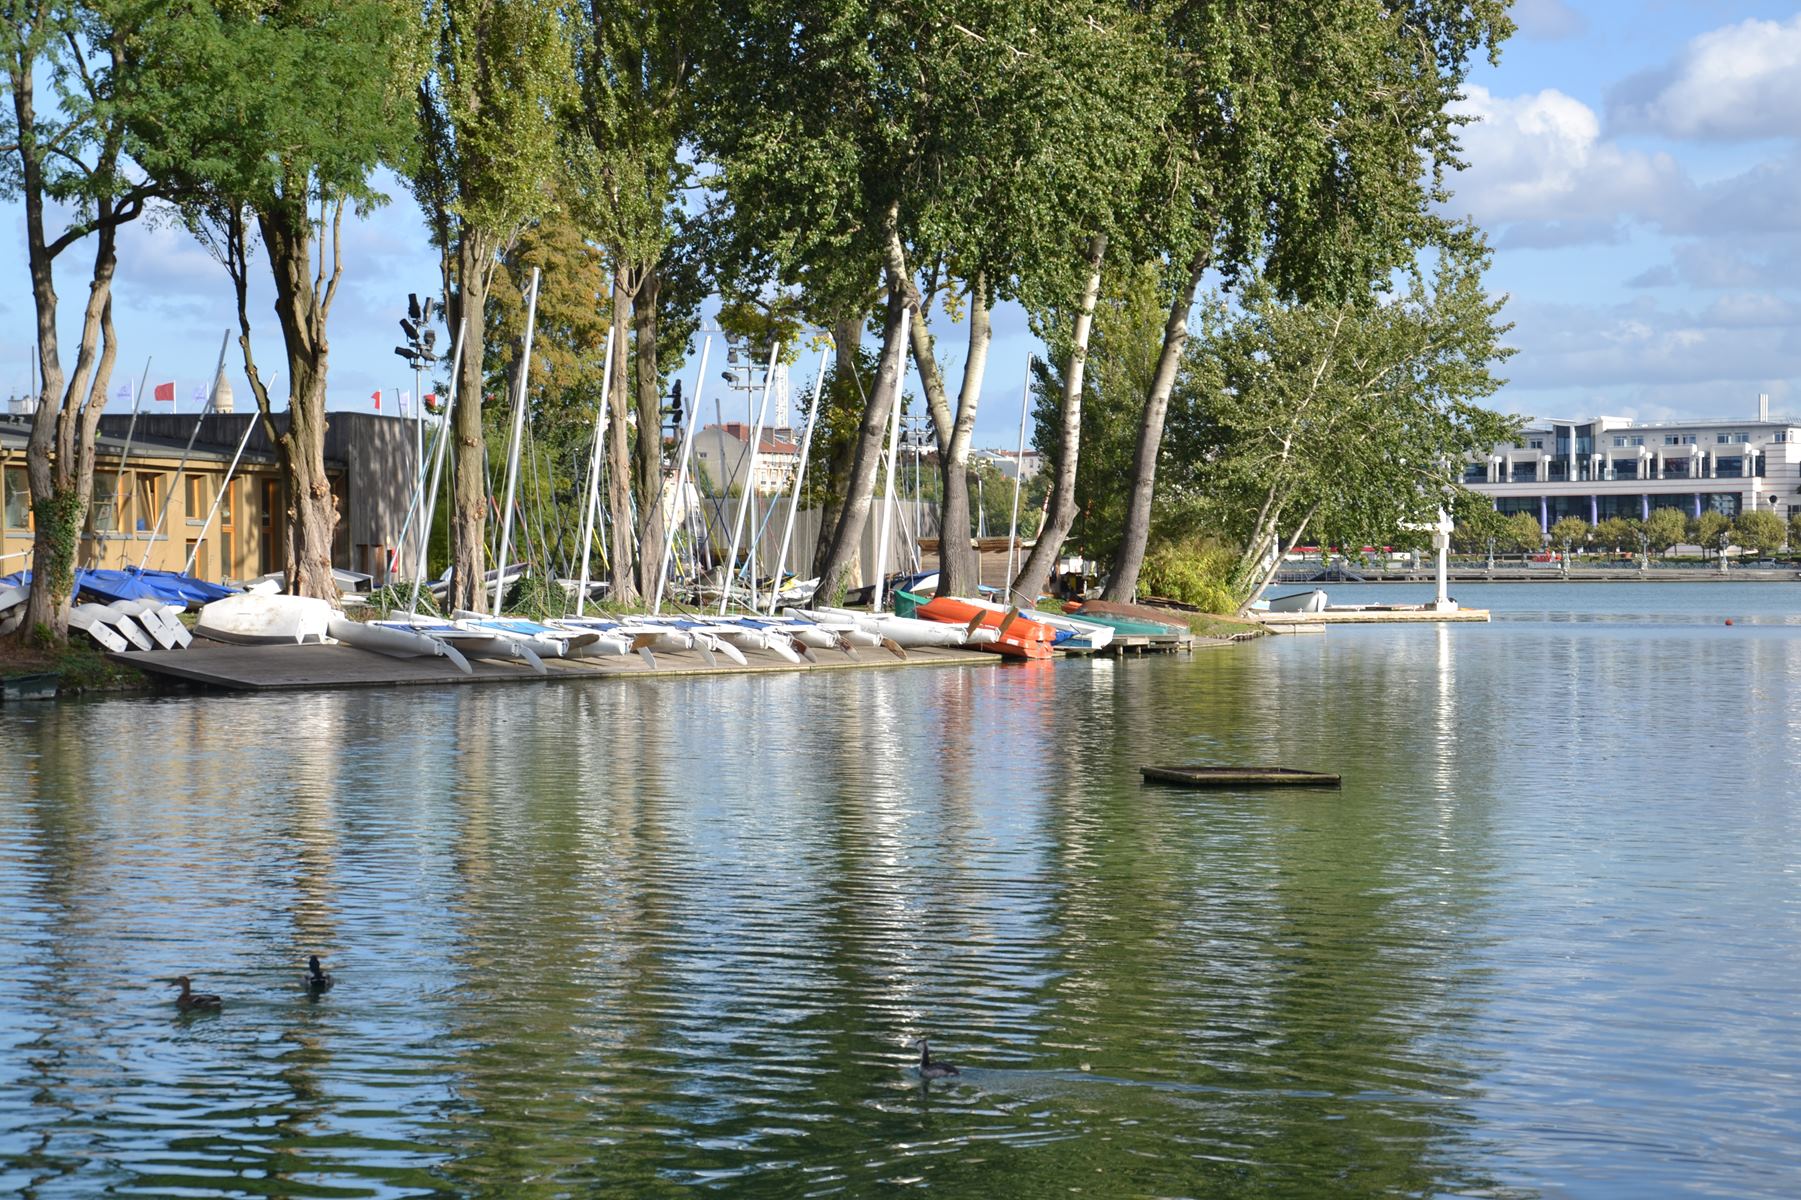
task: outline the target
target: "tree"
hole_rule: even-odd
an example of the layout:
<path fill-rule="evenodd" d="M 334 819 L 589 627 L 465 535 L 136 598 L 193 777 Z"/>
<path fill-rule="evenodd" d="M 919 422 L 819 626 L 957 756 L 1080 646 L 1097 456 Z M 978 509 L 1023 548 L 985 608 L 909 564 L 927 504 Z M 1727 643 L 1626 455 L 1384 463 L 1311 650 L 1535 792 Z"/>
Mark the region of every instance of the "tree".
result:
<path fill-rule="evenodd" d="M 1549 531 L 1550 543 L 1561 548 L 1566 566 L 1573 547 L 1585 546 L 1589 540 L 1591 532 L 1589 524 L 1576 516 L 1562 518 L 1553 523 Z"/>
<path fill-rule="evenodd" d="M 878 366 L 861 419 L 845 497 L 821 564 L 820 596 L 835 591 L 868 519 L 870 494 L 903 367 L 902 331 L 923 318 L 927 297 L 919 282 L 956 280 L 963 296 L 1039 295 L 1079 296 L 1099 259 L 1083 252 L 1107 231 L 1116 202 L 1108 185 L 1123 157 L 1154 123 L 1140 121 L 1144 59 L 1126 8 L 1044 0 L 1024 5 L 960 0 L 950 4 L 905 3 L 839 11 L 724 4 L 708 66 L 703 142 L 719 166 L 715 189 L 730 205 L 722 258 L 748 291 L 767 279 L 796 287 L 808 316 L 828 326 L 869 311 L 878 280 L 883 296 Z M 973 422 L 974 386 L 961 388 L 962 414 L 952 412 L 948 386 L 927 381 L 943 452 L 947 507 L 965 485 L 952 452 L 961 414 Z M 929 376 L 934 369 L 929 338 L 905 338 Z"/>
<path fill-rule="evenodd" d="M 1460 553 L 1487 553 L 1492 548 L 1499 549 L 1504 539 L 1509 519 L 1498 512 L 1487 498 L 1472 493 L 1474 499 L 1455 513 L 1455 524 L 1452 534 L 1452 548 Z"/>
<path fill-rule="evenodd" d="M 1688 537 L 1700 548 L 1704 560 L 1710 548 L 1717 551 L 1723 550 L 1722 536 L 1730 532 L 1733 520 L 1722 513 L 1709 509 L 1688 522 Z"/>
<path fill-rule="evenodd" d="M 1458 506 L 1463 490 L 1451 466 L 1511 436 L 1518 423 L 1477 404 L 1501 385 L 1490 367 L 1509 353 L 1498 343 L 1506 328 L 1481 282 L 1487 254 L 1474 246 L 1441 255 L 1432 278 L 1414 269 L 1405 293 L 1390 304 L 1359 300 L 1314 304 L 1285 302 L 1253 282 L 1236 312 L 1215 306 L 1196 352 L 1197 391 L 1218 437 L 1206 484 L 1209 514 L 1241 552 L 1229 584 L 1240 605 L 1247 605 L 1267 586 L 1282 558 L 1312 529 L 1320 539 L 1343 545 L 1381 544 Z"/>
<path fill-rule="evenodd" d="M 453 342 L 461 328 L 465 340 L 453 423 L 452 541 L 451 608 L 478 608 L 484 572 L 485 522 L 489 503 L 483 413 L 485 395 L 488 298 L 500 260 L 530 222 L 553 208 L 562 154 L 560 135 L 569 92 L 570 50 L 560 6 L 553 0 L 426 0 L 425 11 L 431 68 L 417 79 L 415 102 L 420 152 L 408 179 L 439 251 L 446 315 Z"/>
<path fill-rule="evenodd" d="M 0 47 L 11 105 L 0 118 L 0 195 L 21 198 L 40 384 L 26 455 L 34 528 L 32 579 L 21 637 L 46 629 L 57 639 L 66 638 L 79 542 L 92 502 L 96 431 L 105 406 L 116 349 L 111 304 L 119 228 L 140 215 L 153 189 L 131 176 L 127 151 L 132 121 L 145 111 L 134 45 L 143 37 L 136 6 L 107 2 L 79 4 L 48 0 L 15 0 L 0 9 Z M 61 254 L 93 238 L 94 254 L 73 369 L 64 373 L 59 336 L 55 265 Z M 39 84 L 48 83 L 55 97 L 55 113 L 39 112 Z M 59 210 L 68 214 L 60 230 L 50 228 Z"/>
<path fill-rule="evenodd" d="M 1168 266 L 1169 309 L 1159 367 L 1144 398 L 1131 478 L 1132 491 L 1106 598 L 1131 599 L 1148 537 L 1164 421 L 1186 346 L 1195 298 L 1210 267 L 1235 278 L 1259 262 L 1265 287 L 1302 300 L 1343 301 L 1366 292 L 1428 245 L 1462 235 L 1447 228 L 1432 207 L 1446 198 L 1442 175 L 1457 162 L 1456 129 L 1463 119 L 1449 113 L 1474 56 L 1486 46 L 1491 62 L 1511 27 L 1504 0 L 1430 0 L 1404 5 L 1293 4 L 1283 0 L 1235 5 L 1174 5 L 1160 11 L 1170 62 L 1181 78 L 1186 100 L 1170 122 L 1163 168 L 1147 182 L 1144 217 Z"/>
<path fill-rule="evenodd" d="M 1801 511 L 1796 511 L 1791 513 L 1788 525 L 1788 543 L 1791 548 L 1801 546 Z"/>
<path fill-rule="evenodd" d="M 1787 526 L 1774 512 L 1759 509 L 1742 513 L 1734 523 L 1737 543 L 1760 557 L 1766 557 L 1780 551 L 1786 539 Z"/>
<path fill-rule="evenodd" d="M 1680 509 L 1668 507 L 1654 508 L 1642 524 L 1649 550 L 1663 555 L 1687 537 L 1688 520 Z"/>
<path fill-rule="evenodd" d="M 1506 519 L 1502 527 L 1499 546 L 1507 552 L 1524 553 L 1539 550 L 1543 544 L 1543 531 L 1539 521 L 1528 513 L 1516 513 Z"/>
<path fill-rule="evenodd" d="M 145 166 L 176 191 L 190 226 L 209 240 L 235 284 L 243 364 L 267 435 L 277 448 L 288 489 L 288 586 L 302 595 L 336 598 L 330 553 L 338 515 L 324 462 L 328 319 L 344 270 L 340 232 L 347 205 L 364 212 L 387 199 L 370 182 L 378 165 L 408 166 L 413 133 L 407 110 L 419 60 L 409 10 L 387 0 L 273 0 L 257 5 L 186 0 L 168 10 L 162 36 L 147 49 L 146 70 L 155 80 L 154 107 L 142 120 Z M 253 354 L 247 299 L 253 230 L 273 275 L 276 315 L 284 340 L 288 420 L 277 427 L 268 388 Z"/>
<path fill-rule="evenodd" d="M 1592 541 L 1596 546 L 1611 548 L 1617 555 L 1623 548 L 1637 545 L 1637 523 L 1626 518 L 1616 516 L 1603 519 L 1594 525 L 1591 535 Z"/>
<path fill-rule="evenodd" d="M 673 311 L 684 324 L 699 297 L 667 285 L 678 238 L 677 207 L 691 169 L 681 153 L 693 135 L 696 99 L 690 81 L 698 65 L 700 41 L 709 19 L 702 6 L 687 0 L 668 0 L 622 5 L 603 0 L 584 0 L 577 61 L 582 103 L 575 134 L 584 144 L 578 154 L 586 200 L 580 215 L 594 237 L 606 247 L 612 272 L 612 320 L 621 366 L 615 373 L 608 433 L 608 506 L 614 531 L 610 598 L 623 601 L 653 590 L 663 561 L 661 405 L 665 367 L 658 362 L 660 345 L 686 342 L 682 328 L 661 328 Z M 634 392 L 637 433 L 635 451 L 628 436 Z M 634 482 L 638 500 L 636 522 L 632 517 Z"/>

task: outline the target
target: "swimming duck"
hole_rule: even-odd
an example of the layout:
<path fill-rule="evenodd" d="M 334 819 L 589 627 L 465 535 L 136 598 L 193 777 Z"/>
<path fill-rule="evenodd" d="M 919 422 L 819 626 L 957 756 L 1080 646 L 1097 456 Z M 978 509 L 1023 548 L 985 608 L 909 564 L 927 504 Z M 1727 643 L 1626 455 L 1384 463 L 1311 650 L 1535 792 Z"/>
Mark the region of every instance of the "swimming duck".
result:
<path fill-rule="evenodd" d="M 304 979 L 304 987 L 311 993 L 316 995 L 330 989 L 335 981 L 332 975 L 323 971 L 317 955 L 310 955 L 308 961 L 308 972 Z"/>
<path fill-rule="evenodd" d="M 195 993 L 191 991 L 190 977 L 184 975 L 170 980 L 168 985 L 181 987 L 181 993 L 176 999 L 177 1007 L 183 1011 L 216 1011 L 222 1008 L 222 999 L 219 995 Z"/>
<path fill-rule="evenodd" d="M 959 1069 L 950 1063 L 932 1060 L 929 1053 L 929 1045 L 923 1036 L 915 1041 L 920 1050 L 919 1074 L 926 1079 L 940 1078 L 959 1075 Z"/>

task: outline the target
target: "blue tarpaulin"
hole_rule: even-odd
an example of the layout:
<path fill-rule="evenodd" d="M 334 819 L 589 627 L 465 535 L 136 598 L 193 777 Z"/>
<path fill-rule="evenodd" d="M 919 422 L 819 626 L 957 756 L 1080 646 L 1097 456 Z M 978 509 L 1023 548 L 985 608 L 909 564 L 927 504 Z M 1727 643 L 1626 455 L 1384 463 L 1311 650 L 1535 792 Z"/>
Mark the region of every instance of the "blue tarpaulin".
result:
<path fill-rule="evenodd" d="M 152 598 L 170 603 L 203 604 L 235 594 L 237 590 L 173 571 L 126 569 L 81 569 L 76 572 L 75 595 L 86 594 L 102 604 L 125 599 Z M 0 586 L 28 584 L 32 575 L 29 570 L 0 578 Z"/>

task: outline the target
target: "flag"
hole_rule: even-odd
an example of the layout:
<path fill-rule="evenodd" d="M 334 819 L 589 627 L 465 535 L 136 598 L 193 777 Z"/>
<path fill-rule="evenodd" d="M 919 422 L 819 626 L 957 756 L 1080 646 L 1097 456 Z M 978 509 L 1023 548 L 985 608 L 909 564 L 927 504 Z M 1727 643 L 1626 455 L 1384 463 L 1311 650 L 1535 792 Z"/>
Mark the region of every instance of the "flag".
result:
<path fill-rule="evenodd" d="M 373 404 L 376 411 L 379 411 L 381 406 L 381 393 L 378 389 L 372 395 Z"/>
<path fill-rule="evenodd" d="M 204 386 L 197 386 L 194 390 L 193 399 L 198 410 L 204 412 L 208 406 L 209 398 L 208 389 Z"/>
<path fill-rule="evenodd" d="M 172 381 L 156 384 L 153 395 L 153 401 L 173 404 L 176 398 L 175 393 L 176 384 Z"/>
<path fill-rule="evenodd" d="M 132 398 L 132 390 L 131 386 L 128 382 L 120 385 L 115 394 L 115 399 L 120 401 L 129 403 Z"/>
<path fill-rule="evenodd" d="M 411 396 L 410 392 L 403 390 L 398 392 L 398 407 L 399 415 L 403 417 L 407 416 L 409 411 Z"/>
<path fill-rule="evenodd" d="M 427 412 L 437 413 L 439 409 L 438 396 L 434 393 L 426 393 L 423 398 L 423 405 Z"/>

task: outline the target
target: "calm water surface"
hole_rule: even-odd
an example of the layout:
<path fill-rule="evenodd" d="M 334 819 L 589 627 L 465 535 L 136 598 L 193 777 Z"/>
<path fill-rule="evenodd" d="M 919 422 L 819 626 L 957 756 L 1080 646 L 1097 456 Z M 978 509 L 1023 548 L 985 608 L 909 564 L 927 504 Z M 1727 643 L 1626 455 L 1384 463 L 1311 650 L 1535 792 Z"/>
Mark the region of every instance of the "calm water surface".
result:
<path fill-rule="evenodd" d="M 1545 585 L 1455 588 L 1460 600 L 1497 609 L 1493 625 L 1346 629 L 1163 660 L 261 697 L 200 696 L 0 709 L 0 1193 L 28 1196 L 869 1196 L 1793 1196 L 1801 1186 L 1801 732 L 1801 585 Z M 1195 794 L 1140 785 L 1140 762 L 1282 762 L 1343 771 L 1343 793 Z M 181 972 L 228 998 L 223 1014 L 179 1016 L 161 979 Z M 924 1033 L 964 1074 L 922 1087 L 905 1044 Z M 299 987 L 305 954 L 318 951 L 340 982 L 316 1002 Z"/>

